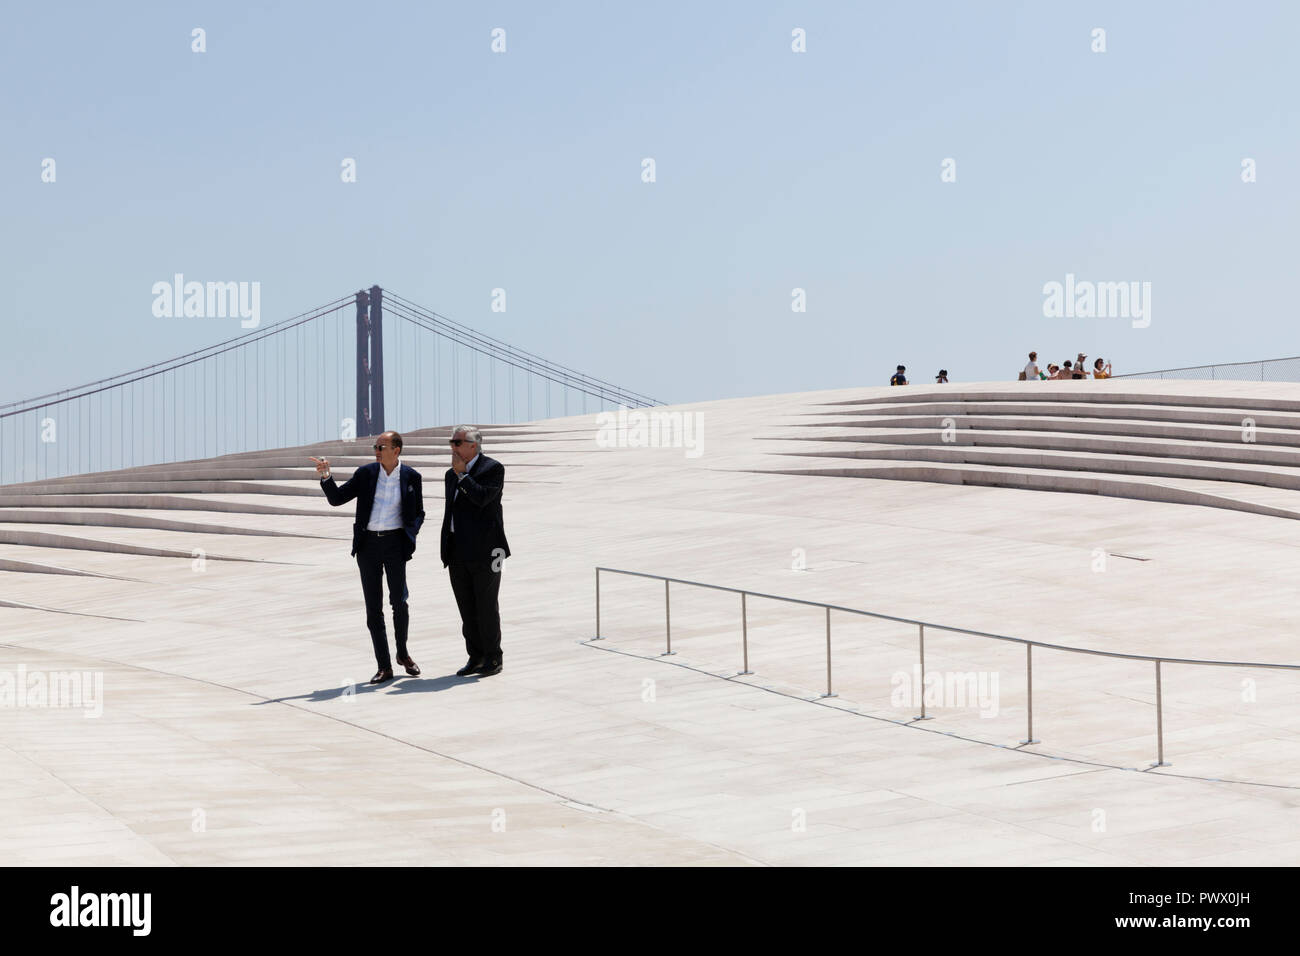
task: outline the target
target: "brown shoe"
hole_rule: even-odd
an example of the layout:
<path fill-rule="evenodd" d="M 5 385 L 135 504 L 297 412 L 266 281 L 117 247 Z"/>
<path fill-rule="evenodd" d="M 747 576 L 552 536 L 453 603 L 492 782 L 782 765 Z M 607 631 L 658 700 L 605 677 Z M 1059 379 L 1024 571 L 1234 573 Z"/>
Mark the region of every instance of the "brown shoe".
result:
<path fill-rule="evenodd" d="M 394 676 L 391 668 L 381 668 L 369 681 L 370 684 L 376 684 L 392 680 Z"/>
<path fill-rule="evenodd" d="M 405 667 L 408 676 L 416 677 L 420 676 L 421 670 L 408 655 L 404 657 L 401 656 L 397 657 L 397 662 Z"/>

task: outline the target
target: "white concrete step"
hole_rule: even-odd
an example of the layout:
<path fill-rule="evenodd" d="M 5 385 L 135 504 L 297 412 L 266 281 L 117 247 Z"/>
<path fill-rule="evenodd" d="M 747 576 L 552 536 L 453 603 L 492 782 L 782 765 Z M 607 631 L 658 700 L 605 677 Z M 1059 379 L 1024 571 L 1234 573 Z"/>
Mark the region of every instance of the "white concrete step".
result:
<path fill-rule="evenodd" d="M 0 507 L 0 526 L 20 524 L 73 525 L 94 527 L 143 528 L 167 531 L 176 531 L 200 534 L 223 534 L 280 537 L 317 538 L 329 536 L 272 530 L 260 527 L 241 526 L 235 523 L 225 524 L 189 521 L 97 509 L 89 510 L 56 510 Z"/>
<path fill-rule="evenodd" d="M 1169 458 L 1070 452 L 1047 450 L 1040 451 L 948 445 L 928 447 L 904 446 L 872 446 L 847 450 L 836 446 L 844 443 L 823 443 L 805 452 L 779 452 L 782 456 L 799 457 L 867 459 L 889 461 L 966 463 L 973 465 L 1004 466 L 1093 472 L 1131 477 L 1168 477 L 1243 483 L 1300 491 L 1300 461 L 1293 467 L 1266 467 L 1254 464 L 1189 461 Z"/>
<path fill-rule="evenodd" d="M 1300 519 L 1300 492 L 1227 482 L 1165 477 L 1122 477 L 1096 472 L 936 462 L 922 464 L 866 461 L 859 459 L 828 459 L 815 466 L 754 469 L 767 474 L 872 478 L 949 483 L 1045 491 L 1093 494 L 1213 507 L 1279 517 Z"/>
<path fill-rule="evenodd" d="M 979 429 L 953 429 L 950 433 L 952 441 L 944 441 L 942 430 L 933 428 L 923 430 L 889 429 L 868 433 L 846 434 L 836 428 L 817 428 L 800 432 L 793 440 L 800 442 L 834 442 L 850 448 L 869 448 L 882 445 L 899 446 L 977 447 L 1069 451 L 1074 452 L 1170 458 L 1191 461 L 1235 462 L 1243 464 L 1292 466 L 1300 464 L 1300 448 L 1245 442 L 1237 444 L 1143 436 L 1134 437 L 1086 435 L 1028 430 L 1013 432 Z M 791 436 L 766 436 L 759 441 L 790 442 Z"/>
<path fill-rule="evenodd" d="M 1234 425 L 1204 425 L 1146 421 L 1138 419 L 1083 419 L 1067 417 L 1023 416 L 937 415 L 930 416 L 884 416 L 827 423 L 818 427 L 833 427 L 847 434 L 861 433 L 866 438 L 876 429 L 933 429 L 937 431 L 946 427 L 960 429 L 978 429 L 988 432 L 1040 432 L 1096 435 L 1112 437 L 1147 437 L 1219 442 L 1231 444 L 1246 444 L 1243 435 L 1251 434 L 1253 444 L 1300 447 L 1300 429 L 1254 427 L 1249 431 L 1239 422 Z"/>
<path fill-rule="evenodd" d="M 871 405 L 855 410 L 872 416 L 917 415 L 993 415 L 1067 417 L 1089 419 L 1106 419 L 1110 418 L 1240 426 L 1242 418 L 1251 417 L 1259 427 L 1300 429 L 1300 413 L 1255 410 L 1227 405 L 1205 406 L 1178 406 L 1076 402 L 1003 402 L 970 400 L 963 402 L 942 401 Z M 843 419 L 850 414 L 841 408 L 812 413 L 813 420 L 835 417 Z"/>
<path fill-rule="evenodd" d="M 975 401 L 1018 402 L 1064 401 L 1098 404 L 1119 404 L 1233 408 L 1263 411 L 1290 412 L 1300 411 L 1300 399 L 1275 397 L 1280 387 L 1274 384 L 1261 388 L 1252 383 L 1220 383 L 1221 388 L 1205 388 L 1206 383 L 1168 382 L 1145 383 L 1146 387 L 1127 386 L 1117 380 L 1082 380 L 1061 382 L 1017 382 L 1006 385 L 907 386 L 905 392 L 896 387 L 876 395 L 822 403 L 822 407 L 889 405 L 902 403 Z"/>

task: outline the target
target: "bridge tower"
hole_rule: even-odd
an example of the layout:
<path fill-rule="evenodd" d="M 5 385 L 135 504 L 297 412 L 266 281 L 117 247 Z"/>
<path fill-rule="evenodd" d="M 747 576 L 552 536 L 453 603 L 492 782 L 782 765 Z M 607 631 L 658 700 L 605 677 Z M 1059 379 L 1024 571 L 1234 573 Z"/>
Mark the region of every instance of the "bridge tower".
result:
<path fill-rule="evenodd" d="M 356 292 L 356 419 L 358 436 L 375 436 L 383 432 L 384 412 L 382 321 L 382 288 L 375 284 L 369 291 Z"/>

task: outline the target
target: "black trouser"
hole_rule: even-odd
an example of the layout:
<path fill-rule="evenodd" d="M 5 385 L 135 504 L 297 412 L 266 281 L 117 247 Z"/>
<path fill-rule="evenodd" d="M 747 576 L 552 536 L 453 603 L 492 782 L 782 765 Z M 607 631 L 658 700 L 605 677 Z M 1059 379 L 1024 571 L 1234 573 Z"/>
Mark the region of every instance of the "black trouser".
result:
<path fill-rule="evenodd" d="M 367 531 L 361 547 L 356 556 L 360 572 L 367 613 L 367 626 L 371 636 L 377 662 L 380 669 L 392 669 L 386 633 L 383 604 L 382 579 L 386 572 L 392 611 L 398 659 L 407 657 L 407 641 L 409 621 L 406 580 L 405 533 L 401 528 L 394 531 L 380 533 Z"/>
<path fill-rule="evenodd" d="M 451 584 L 462 620 L 464 638 L 468 655 L 471 659 L 495 662 L 502 661 L 500 622 L 498 600 L 501 577 L 501 561 L 480 561 L 464 562 L 453 559 L 448 566 Z M 499 570 L 492 570 L 494 562 Z"/>

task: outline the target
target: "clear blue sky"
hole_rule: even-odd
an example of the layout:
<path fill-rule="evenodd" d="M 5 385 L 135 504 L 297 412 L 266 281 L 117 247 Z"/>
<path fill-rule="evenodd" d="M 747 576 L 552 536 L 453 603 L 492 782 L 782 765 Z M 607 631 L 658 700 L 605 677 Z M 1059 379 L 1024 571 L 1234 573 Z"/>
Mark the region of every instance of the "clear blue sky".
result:
<path fill-rule="evenodd" d="M 261 282 L 264 324 L 376 283 L 522 348 L 671 402 L 884 382 L 900 361 L 922 382 L 943 365 L 955 381 L 1013 377 L 1031 346 L 1045 358 L 1106 355 L 1120 371 L 1298 354 L 1294 239 L 1300 218 L 1299 3 L 348 3 L 160 3 L 29 3 L 9 8 L 0 38 L 3 349 L 0 400 L 14 400 L 160 360 L 240 333 L 237 321 L 154 319 L 150 286 L 169 277 Z M 1152 282 L 1152 325 L 1141 330 L 1120 319 L 1044 319 L 1042 286 L 1070 272 L 1082 279 Z M 339 182 L 342 158 L 357 159 L 358 183 Z M 640 182 L 641 158 L 656 159 L 657 183 Z M 807 289 L 808 312 L 791 313 L 792 288 Z M 191 28 L 206 29 L 207 53 L 191 53 Z M 507 53 L 490 52 L 492 28 L 507 30 Z M 957 160 L 957 183 L 939 181 L 943 158 Z M 790 52 L 793 28 L 807 30 L 807 53 Z M 494 287 L 507 289 L 508 312 L 490 311 Z M 44 157 L 56 159 L 57 183 L 39 181 Z M 1241 182 L 1242 158 L 1256 159 L 1258 182 Z M 1107 53 L 1092 53 L 1092 28 L 1105 28 Z"/>

